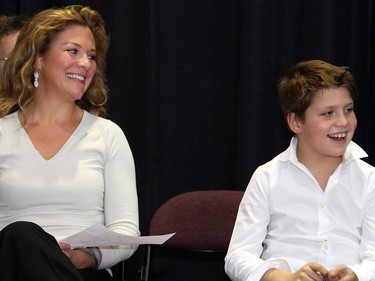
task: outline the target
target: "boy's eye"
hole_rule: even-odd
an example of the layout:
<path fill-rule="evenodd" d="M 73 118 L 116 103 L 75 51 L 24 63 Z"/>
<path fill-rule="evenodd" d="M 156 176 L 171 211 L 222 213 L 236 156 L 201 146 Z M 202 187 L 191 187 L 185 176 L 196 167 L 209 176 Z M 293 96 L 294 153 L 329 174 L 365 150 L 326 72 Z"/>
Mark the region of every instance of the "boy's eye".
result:
<path fill-rule="evenodd" d="M 332 115 L 332 111 L 330 111 L 322 113 L 323 116 L 328 116 Z"/>
<path fill-rule="evenodd" d="M 96 59 L 96 55 L 92 54 L 93 55 L 88 55 L 89 60 L 95 61 Z"/>

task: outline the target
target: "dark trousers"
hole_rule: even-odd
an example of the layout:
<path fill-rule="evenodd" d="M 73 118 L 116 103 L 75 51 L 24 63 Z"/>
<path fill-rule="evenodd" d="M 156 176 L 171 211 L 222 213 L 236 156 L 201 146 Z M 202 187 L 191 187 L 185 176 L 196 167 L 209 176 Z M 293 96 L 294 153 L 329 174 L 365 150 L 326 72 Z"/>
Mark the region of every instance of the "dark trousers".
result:
<path fill-rule="evenodd" d="M 0 280 L 3 281 L 109 281 L 113 280 L 106 270 L 99 270 L 95 271 L 90 269 L 82 270 L 77 270 L 66 255 L 62 252 L 55 238 L 47 233 L 39 226 L 30 222 L 17 222 L 9 225 L 0 232 Z"/>

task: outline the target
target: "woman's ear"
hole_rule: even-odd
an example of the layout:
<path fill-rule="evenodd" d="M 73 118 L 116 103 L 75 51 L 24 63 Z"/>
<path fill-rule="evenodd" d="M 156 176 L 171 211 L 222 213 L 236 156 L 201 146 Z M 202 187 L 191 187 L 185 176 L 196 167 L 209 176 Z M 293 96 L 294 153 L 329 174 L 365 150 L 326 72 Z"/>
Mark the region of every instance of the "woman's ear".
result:
<path fill-rule="evenodd" d="M 36 60 L 34 65 L 35 69 L 41 69 L 42 63 L 42 58 L 41 56 L 37 56 Z"/>
<path fill-rule="evenodd" d="M 294 134 L 297 134 L 301 132 L 301 122 L 294 112 L 292 112 L 287 115 L 287 122 L 290 129 Z"/>

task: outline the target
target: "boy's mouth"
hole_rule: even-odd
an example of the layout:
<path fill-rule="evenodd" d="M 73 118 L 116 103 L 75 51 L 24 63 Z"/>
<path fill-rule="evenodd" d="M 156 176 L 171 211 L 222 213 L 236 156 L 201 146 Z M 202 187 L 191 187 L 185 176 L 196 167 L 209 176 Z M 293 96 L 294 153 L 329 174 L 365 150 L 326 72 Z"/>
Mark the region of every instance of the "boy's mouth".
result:
<path fill-rule="evenodd" d="M 348 133 L 339 133 L 335 134 L 329 134 L 328 137 L 334 140 L 344 140 L 346 138 L 347 134 Z"/>

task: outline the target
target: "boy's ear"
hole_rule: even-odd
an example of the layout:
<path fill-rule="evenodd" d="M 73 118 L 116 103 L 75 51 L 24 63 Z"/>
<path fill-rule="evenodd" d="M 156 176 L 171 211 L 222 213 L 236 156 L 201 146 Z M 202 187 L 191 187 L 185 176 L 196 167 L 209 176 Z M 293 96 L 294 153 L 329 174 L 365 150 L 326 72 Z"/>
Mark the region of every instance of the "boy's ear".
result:
<path fill-rule="evenodd" d="M 287 115 L 287 122 L 290 129 L 294 134 L 297 134 L 301 132 L 301 126 L 300 122 L 301 122 L 298 118 L 295 113 L 292 112 Z"/>

